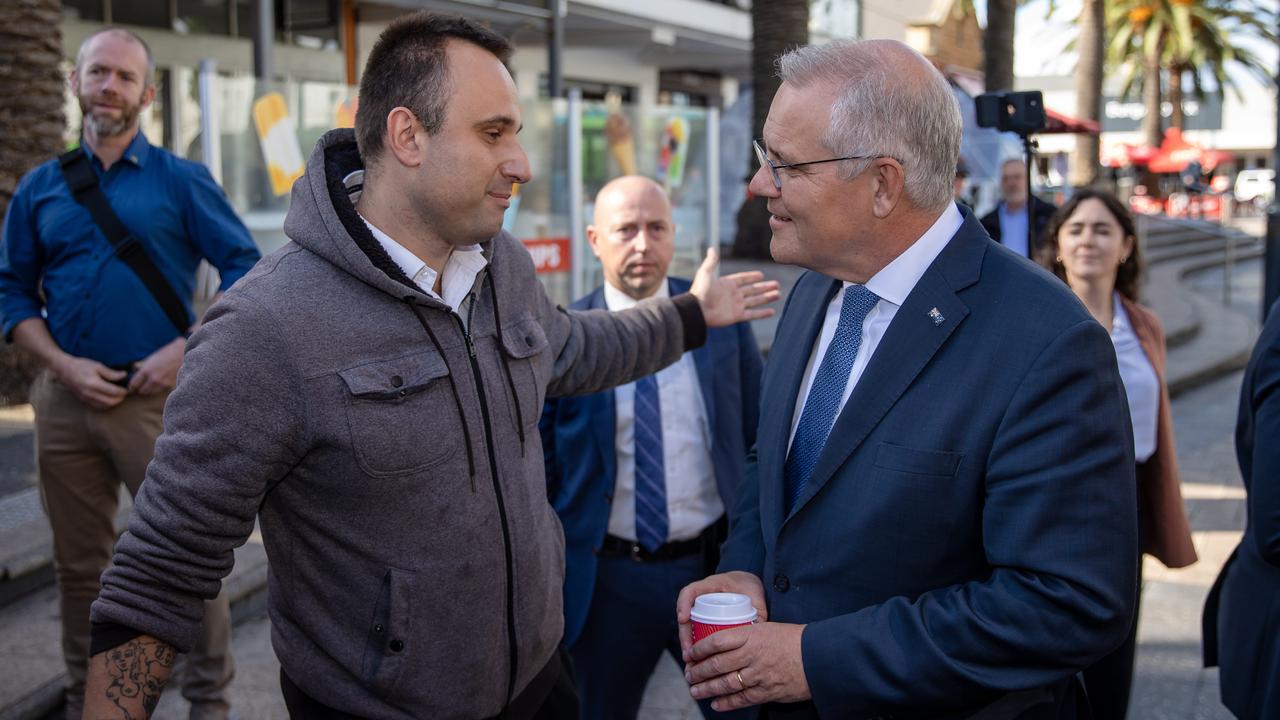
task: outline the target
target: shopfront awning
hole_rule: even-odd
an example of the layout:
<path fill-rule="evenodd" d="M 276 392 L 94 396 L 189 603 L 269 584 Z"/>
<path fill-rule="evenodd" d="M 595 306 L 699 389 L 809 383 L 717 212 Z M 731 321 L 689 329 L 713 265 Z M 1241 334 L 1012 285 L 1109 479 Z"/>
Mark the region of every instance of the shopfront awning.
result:
<path fill-rule="evenodd" d="M 1045 106 L 1046 118 L 1046 127 L 1038 132 L 1038 134 L 1084 134 L 1096 136 L 1100 134 L 1100 124 L 1094 121 L 1076 118 L 1056 111 Z"/>

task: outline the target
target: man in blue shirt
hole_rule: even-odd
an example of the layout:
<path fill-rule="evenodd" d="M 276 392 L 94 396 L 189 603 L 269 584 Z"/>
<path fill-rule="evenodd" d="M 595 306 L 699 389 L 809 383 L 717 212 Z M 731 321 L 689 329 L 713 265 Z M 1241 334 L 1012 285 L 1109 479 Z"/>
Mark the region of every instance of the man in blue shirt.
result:
<path fill-rule="evenodd" d="M 997 208 L 981 218 L 981 223 L 993 239 L 1020 254 L 1034 260 L 1042 239 L 1041 235 L 1057 208 L 1052 204 L 1041 200 L 1033 195 L 1028 195 L 1026 184 L 1026 165 L 1022 159 L 1012 158 L 1002 163 L 1000 181 L 1002 199 Z M 1028 229 L 1029 217 L 1034 221 L 1034 237 L 1032 246 L 1028 246 Z"/>
<path fill-rule="evenodd" d="M 55 158 L 34 169 L 22 179 L 8 208 L 0 241 L 0 322 L 6 339 L 32 352 L 46 366 L 31 389 L 41 490 L 52 528 L 63 629 L 63 650 L 70 678 L 67 694 L 67 717 L 80 718 L 90 630 L 89 611 L 115 540 L 113 521 L 120 482 L 136 493 L 153 452 L 165 400 L 175 383 L 186 340 L 133 270 L 116 256 L 112 246 L 87 209 L 75 201 Z M 114 213 L 139 242 L 183 304 L 188 320 L 195 326 L 191 303 L 198 264 L 203 258 L 219 269 L 223 291 L 246 273 L 260 257 L 252 239 L 205 168 L 150 145 L 139 129 L 138 116 L 154 99 L 154 64 L 149 48 L 132 32 L 108 28 L 89 36 L 81 47 L 70 80 L 83 112 L 82 148 Z M 190 658 L 184 694 L 192 703 L 192 718 L 226 718 L 228 711 L 225 691 L 234 671 L 229 646 L 229 616 L 225 594 L 208 604 L 202 640 Z"/>

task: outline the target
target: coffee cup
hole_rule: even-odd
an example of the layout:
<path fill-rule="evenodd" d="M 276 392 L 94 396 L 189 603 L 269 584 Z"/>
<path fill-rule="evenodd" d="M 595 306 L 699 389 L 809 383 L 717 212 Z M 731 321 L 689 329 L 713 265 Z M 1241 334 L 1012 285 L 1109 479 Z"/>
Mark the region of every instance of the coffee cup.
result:
<path fill-rule="evenodd" d="M 693 639 L 695 643 L 721 630 L 754 623 L 758 616 L 757 610 L 752 606 L 750 598 L 746 595 L 735 593 L 710 593 L 696 597 L 691 613 Z"/>

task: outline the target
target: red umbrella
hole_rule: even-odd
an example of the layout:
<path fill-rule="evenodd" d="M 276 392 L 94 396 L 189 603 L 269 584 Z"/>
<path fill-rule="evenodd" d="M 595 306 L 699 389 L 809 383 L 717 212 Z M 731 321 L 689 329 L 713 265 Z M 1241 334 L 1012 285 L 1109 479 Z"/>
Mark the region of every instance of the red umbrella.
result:
<path fill-rule="evenodd" d="M 1220 151 L 1207 149 L 1186 140 L 1178 128 L 1170 128 L 1166 133 L 1158 153 L 1148 162 L 1148 170 L 1157 173 L 1176 173 L 1181 171 L 1191 162 L 1198 162 L 1204 170 L 1209 170 L 1231 159 L 1231 155 Z"/>

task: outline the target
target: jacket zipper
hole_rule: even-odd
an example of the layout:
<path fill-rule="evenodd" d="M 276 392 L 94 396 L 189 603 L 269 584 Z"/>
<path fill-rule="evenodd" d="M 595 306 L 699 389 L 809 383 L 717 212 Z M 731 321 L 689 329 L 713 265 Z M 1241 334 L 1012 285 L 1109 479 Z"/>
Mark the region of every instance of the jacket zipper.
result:
<path fill-rule="evenodd" d="M 461 316 L 452 313 L 462 332 L 467 348 L 480 406 L 490 472 L 499 514 L 506 564 L 506 602 L 509 654 L 509 670 L 506 705 L 510 703 L 513 697 L 518 668 L 518 658 L 514 601 L 514 581 L 513 556 L 504 499 L 497 473 L 497 465 L 492 439 L 492 432 L 485 389 L 472 337 L 469 330 L 478 296 L 474 292 L 467 312 L 468 320 L 464 325 Z"/>

